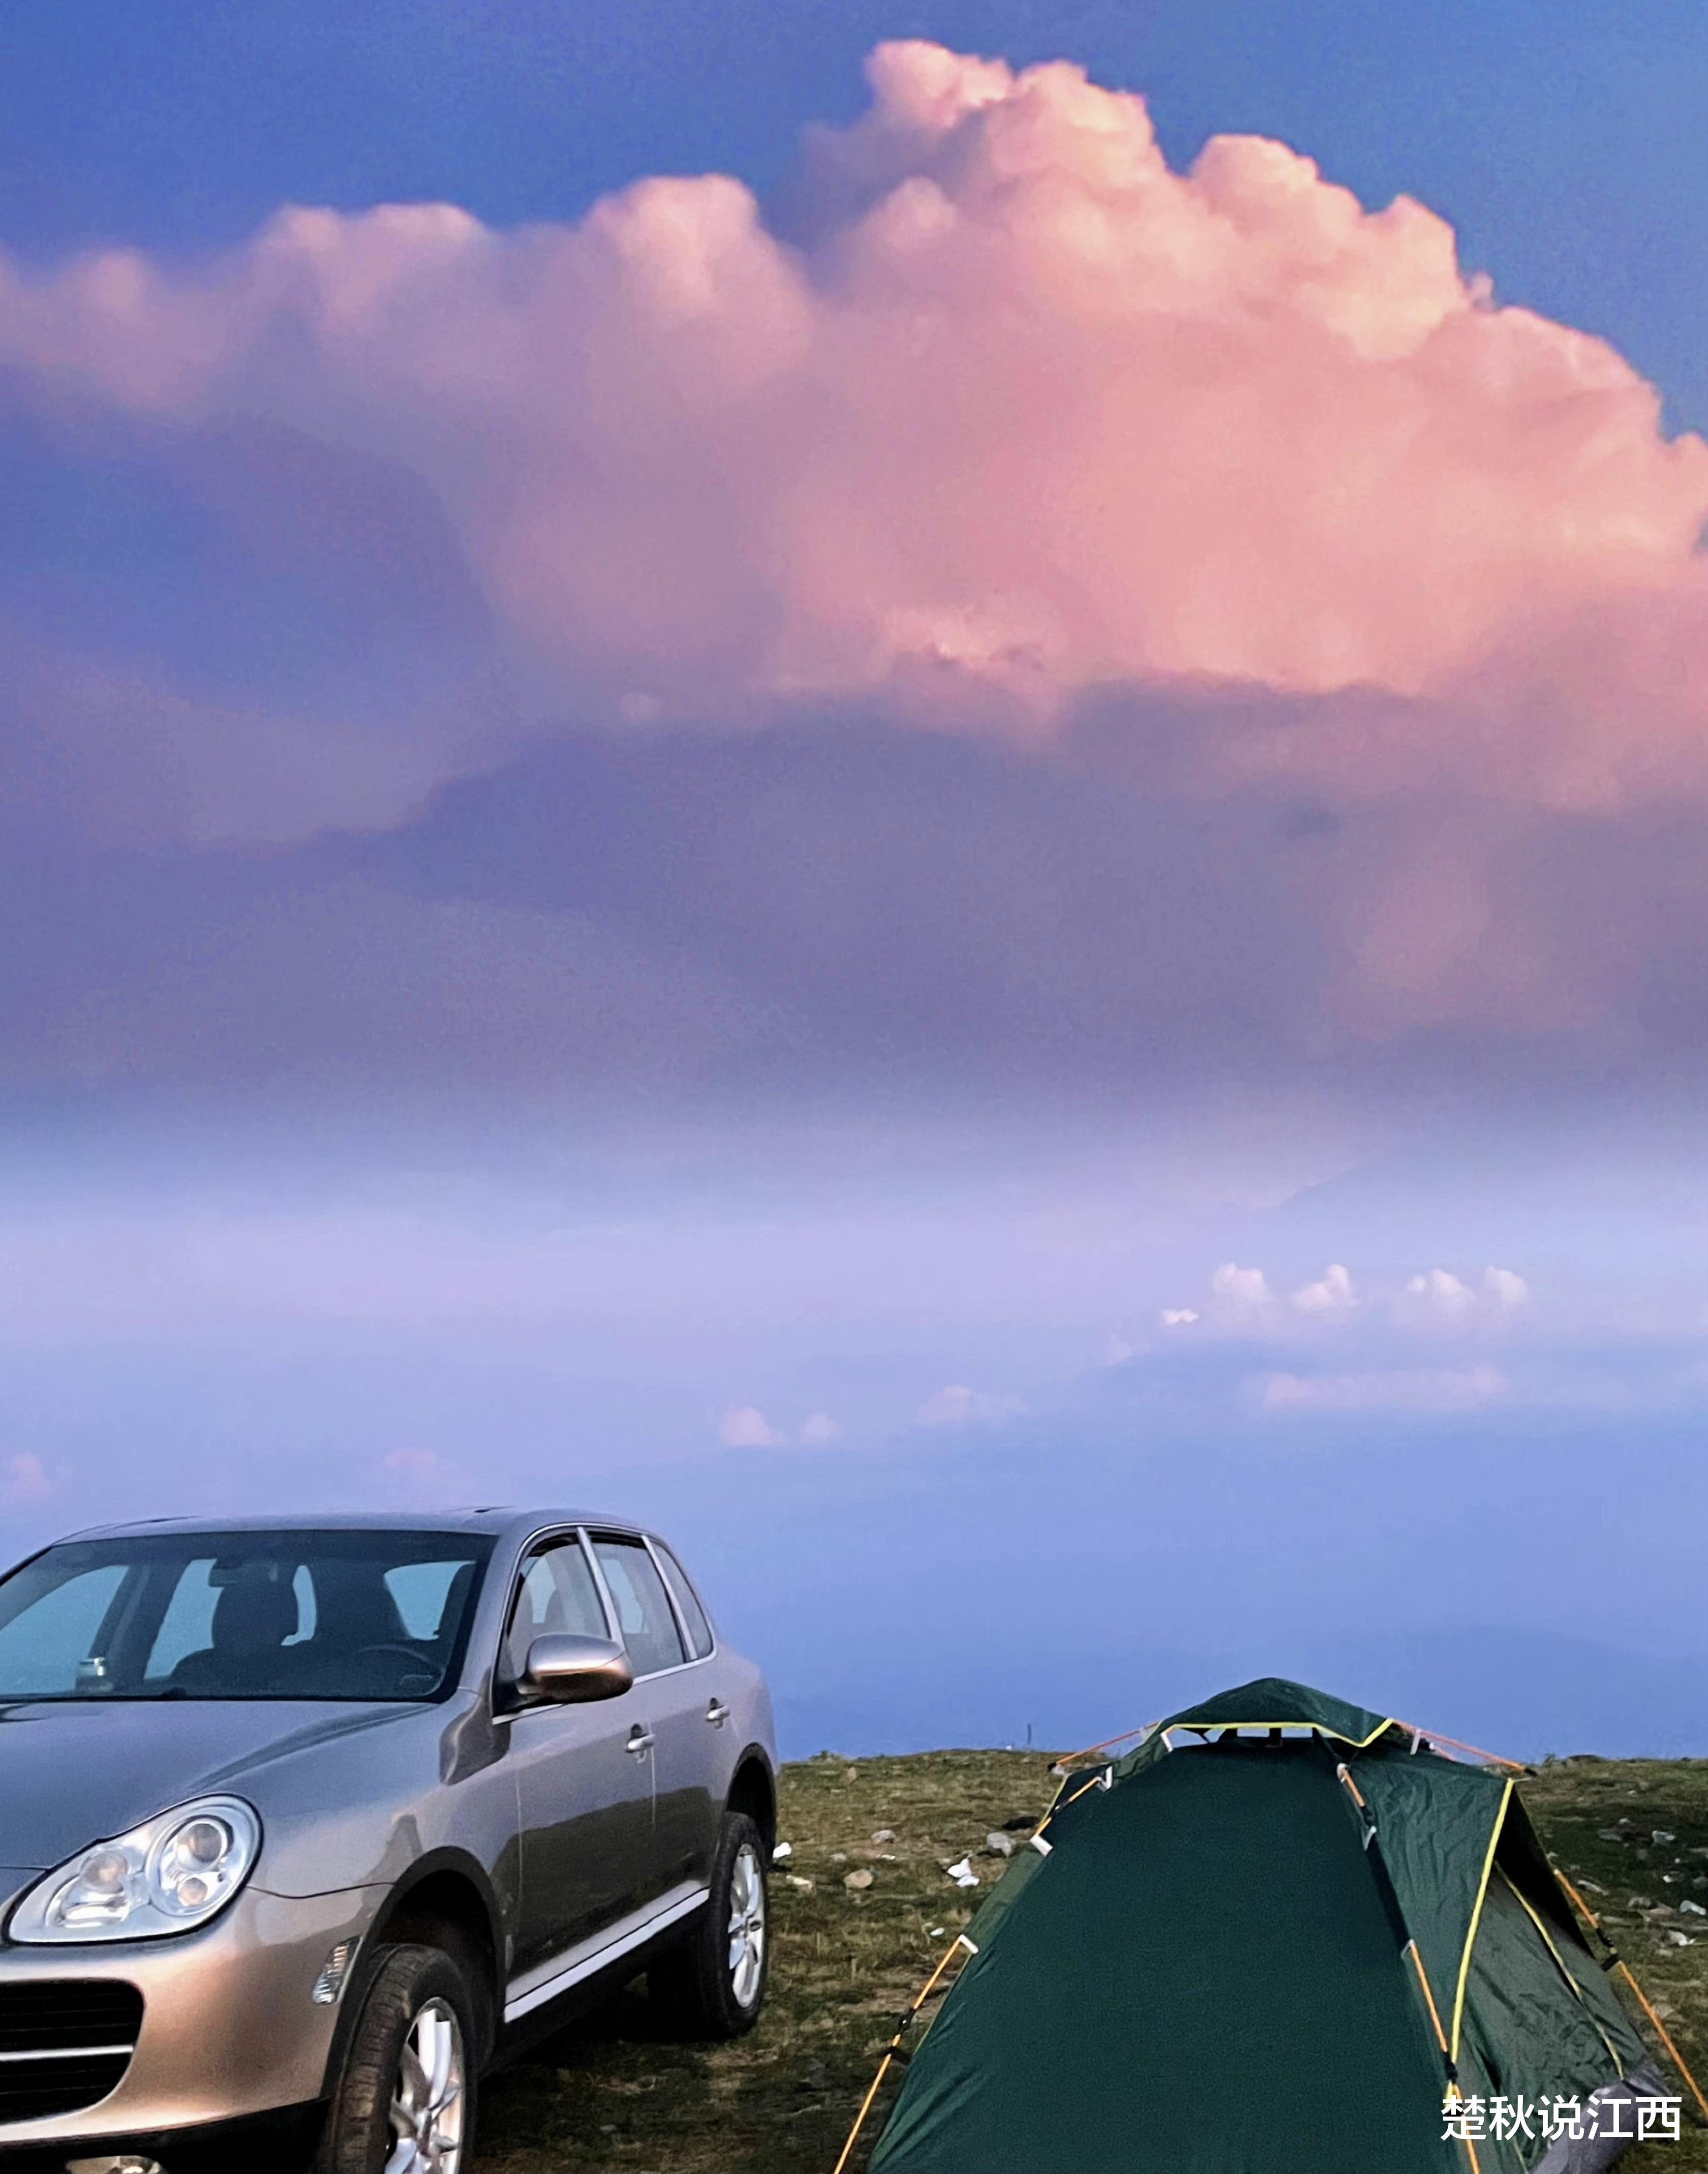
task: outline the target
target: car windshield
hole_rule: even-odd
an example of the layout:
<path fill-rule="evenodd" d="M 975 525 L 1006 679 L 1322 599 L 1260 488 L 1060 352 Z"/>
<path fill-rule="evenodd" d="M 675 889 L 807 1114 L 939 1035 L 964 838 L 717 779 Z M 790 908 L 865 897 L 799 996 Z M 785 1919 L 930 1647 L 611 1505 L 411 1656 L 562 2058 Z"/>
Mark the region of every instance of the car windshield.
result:
<path fill-rule="evenodd" d="M 0 1582 L 0 1701 L 138 1699 L 429 1701 L 456 1679 L 479 1577 L 494 1544 L 490 1538 L 457 1532 L 375 1529 L 184 1533 L 95 1539 L 53 1546 Z"/>

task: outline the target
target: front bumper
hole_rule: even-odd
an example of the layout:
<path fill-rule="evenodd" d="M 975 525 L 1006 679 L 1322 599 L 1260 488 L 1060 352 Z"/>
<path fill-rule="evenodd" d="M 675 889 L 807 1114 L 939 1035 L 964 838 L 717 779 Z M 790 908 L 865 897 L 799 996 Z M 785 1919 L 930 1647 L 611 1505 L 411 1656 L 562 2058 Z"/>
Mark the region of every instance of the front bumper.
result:
<path fill-rule="evenodd" d="M 0 2144 L 0 2169 L 6 2174 L 63 2174 L 68 2164 L 132 2156 L 159 2163 L 168 2174 L 301 2174 L 318 2142 L 325 2107 L 313 2104 L 186 2128 L 137 2132 L 45 2146 Z"/>
<path fill-rule="evenodd" d="M 145 2003 L 133 2052 L 121 2079 L 98 2103 L 73 2112 L 0 2123 L 0 2162 L 55 2144 L 117 2150 L 122 2144 L 310 2106 L 322 2098 L 340 2006 L 316 2004 L 311 1993 L 332 1949 L 343 1940 L 359 1940 L 374 1919 L 385 1890 L 364 1889 L 306 1898 L 283 1898 L 251 1887 L 206 1930 L 173 1939 L 56 1946 L 0 1945 L 0 1985 L 9 1990 L 68 1980 L 114 1980 L 138 1987 Z"/>

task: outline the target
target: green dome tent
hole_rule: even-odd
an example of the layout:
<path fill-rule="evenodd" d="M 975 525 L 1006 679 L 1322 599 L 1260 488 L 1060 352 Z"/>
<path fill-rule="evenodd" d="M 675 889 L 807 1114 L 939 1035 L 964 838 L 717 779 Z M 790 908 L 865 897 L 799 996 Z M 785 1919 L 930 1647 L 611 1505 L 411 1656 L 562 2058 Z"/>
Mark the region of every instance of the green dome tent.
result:
<path fill-rule="evenodd" d="M 1576 2174 L 1609 2164 L 1623 2144 L 1539 2133 L 1555 2102 L 1612 2089 L 1631 2134 L 1637 2104 L 1665 2089 L 1564 1896 L 1508 1772 L 1450 1760 L 1405 1726 L 1283 1679 L 1261 1679 L 1172 1717 L 1122 1760 L 1069 1775 L 1032 1847 L 1023 1848 L 963 1935 L 966 1962 L 917 2052 L 869 2162 L 872 2174 Z M 1457 2089 L 1460 2117 L 1448 2135 L 1443 2098 Z M 1499 2133 L 1521 2101 L 1532 2111 L 1511 2136 Z"/>

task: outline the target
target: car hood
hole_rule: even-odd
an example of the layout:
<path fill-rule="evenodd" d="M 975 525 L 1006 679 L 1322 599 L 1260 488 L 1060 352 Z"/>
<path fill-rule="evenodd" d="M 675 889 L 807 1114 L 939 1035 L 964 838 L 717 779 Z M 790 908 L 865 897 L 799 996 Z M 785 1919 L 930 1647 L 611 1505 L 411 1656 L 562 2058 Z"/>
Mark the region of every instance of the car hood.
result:
<path fill-rule="evenodd" d="M 93 1842 L 116 1836 L 182 1801 L 218 1790 L 245 1794 L 245 1781 L 276 1760 L 332 1739 L 396 1723 L 419 1712 L 418 1706 L 392 1704 L 174 1701 L 89 1701 L 0 1704 L 0 1866 L 37 1871 L 51 1868 Z"/>

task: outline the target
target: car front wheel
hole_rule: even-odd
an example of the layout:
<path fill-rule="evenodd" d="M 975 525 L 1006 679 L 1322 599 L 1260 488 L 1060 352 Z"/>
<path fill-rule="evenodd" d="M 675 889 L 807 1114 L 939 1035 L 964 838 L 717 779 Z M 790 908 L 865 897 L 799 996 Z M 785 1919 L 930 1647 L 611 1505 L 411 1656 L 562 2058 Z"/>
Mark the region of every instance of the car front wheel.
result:
<path fill-rule="evenodd" d="M 649 1966 L 649 1990 L 671 2027 L 682 2036 L 703 2039 L 732 2039 L 754 2027 L 763 2005 L 769 1957 L 765 1852 L 759 1828 L 747 1814 L 731 1813 L 723 1820 L 707 1904 L 695 1917 L 689 1938 Z"/>
<path fill-rule="evenodd" d="M 385 1948 L 371 1971 L 327 2115 L 315 2174 L 469 2174 L 475 2108 L 474 2004 L 465 1974 L 453 1957 L 436 1948 L 410 1944 Z"/>

